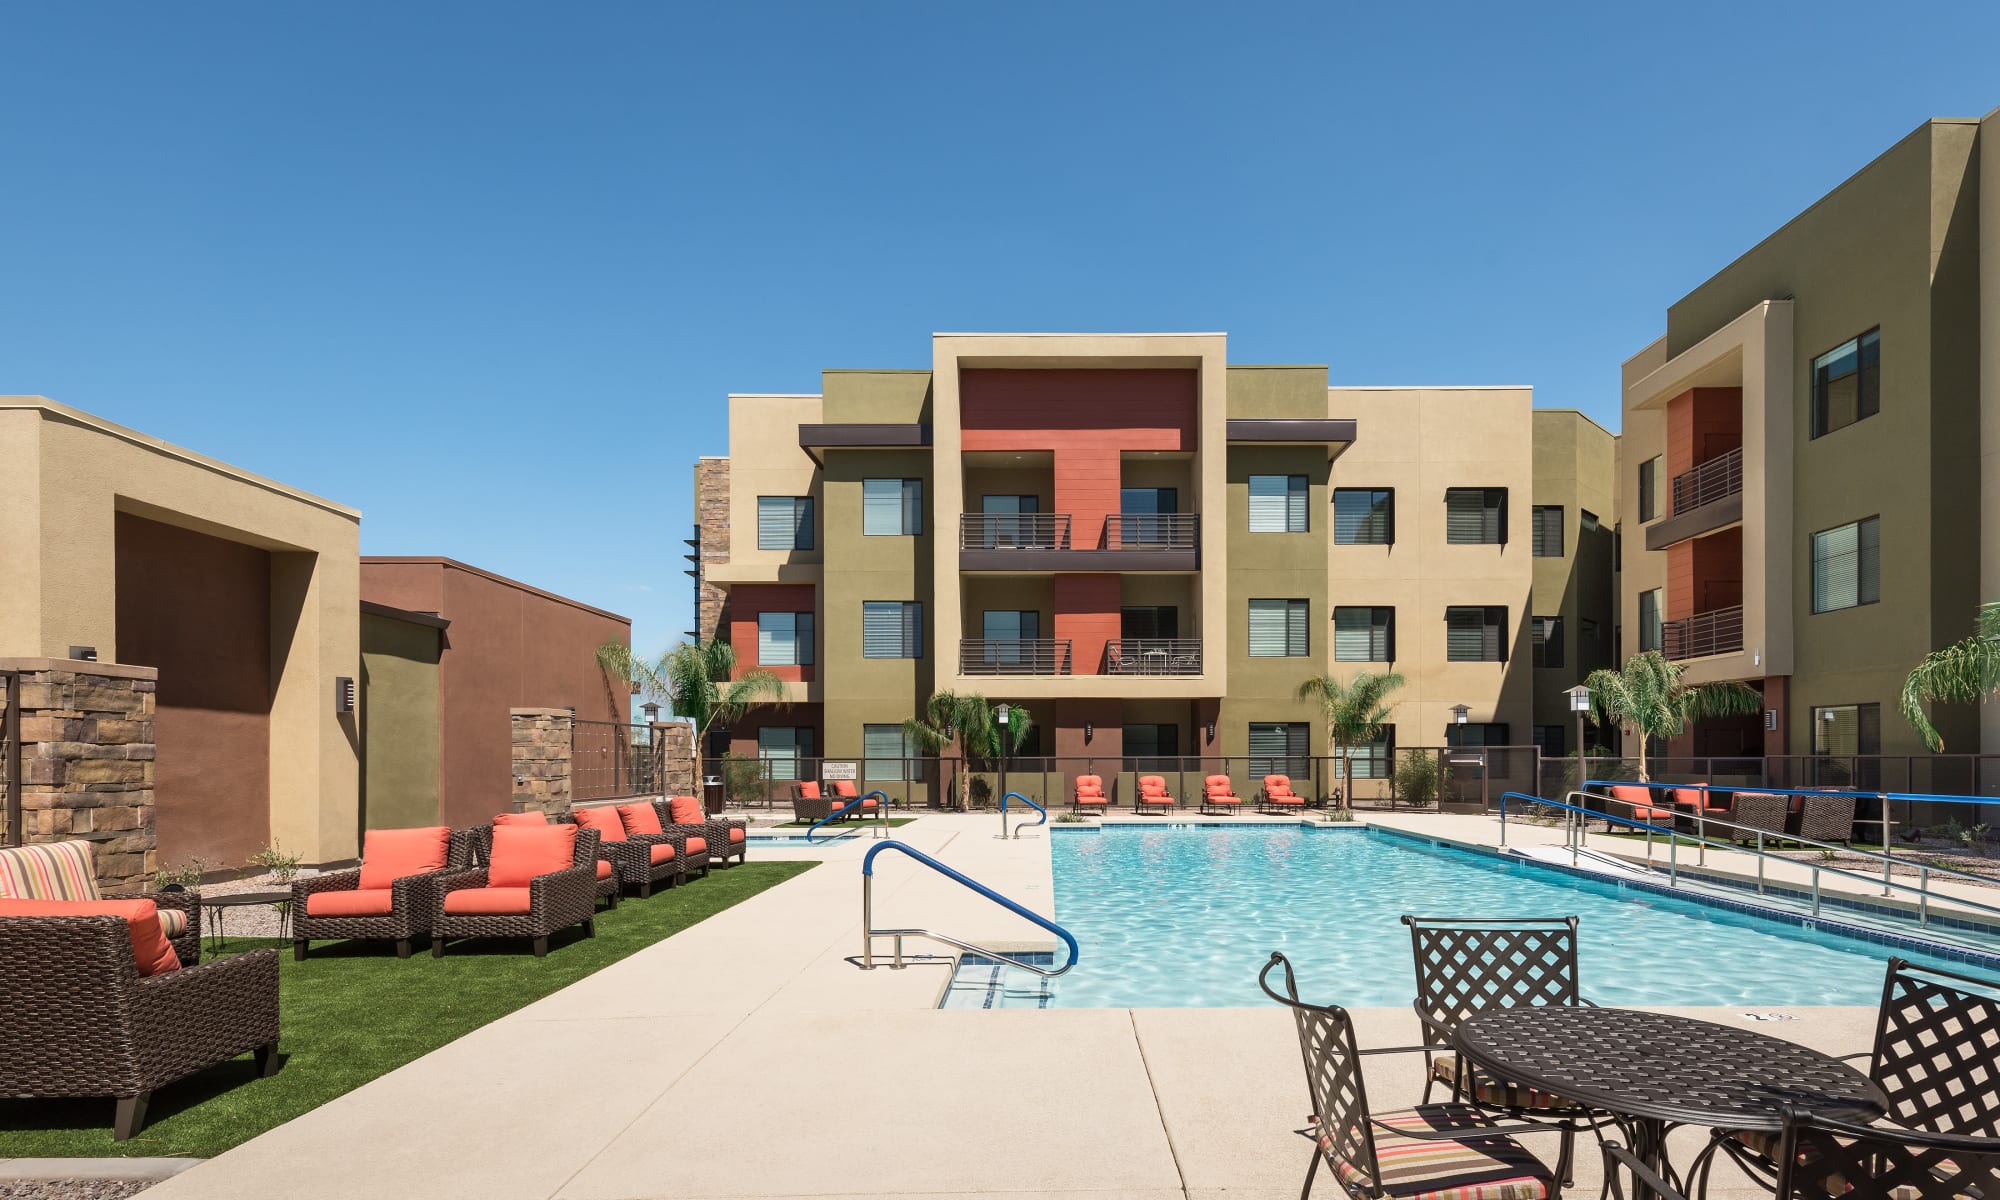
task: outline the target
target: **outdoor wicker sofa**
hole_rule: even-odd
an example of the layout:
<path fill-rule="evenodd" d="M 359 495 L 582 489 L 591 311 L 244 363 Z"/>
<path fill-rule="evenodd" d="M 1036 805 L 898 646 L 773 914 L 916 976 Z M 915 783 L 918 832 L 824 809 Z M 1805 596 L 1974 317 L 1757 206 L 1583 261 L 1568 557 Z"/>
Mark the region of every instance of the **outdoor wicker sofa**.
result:
<path fill-rule="evenodd" d="M 494 825 L 511 824 L 537 826 L 551 823 L 550 818 L 538 810 L 497 814 L 490 824 L 475 827 L 470 831 L 474 840 L 473 865 L 483 865 L 491 847 L 491 832 Z M 606 902 L 607 909 L 617 908 L 622 892 L 622 883 L 614 865 L 612 853 L 600 842 L 599 859 L 596 865 L 596 898 Z M 572 815 L 565 813 L 558 817 L 559 821 L 575 823 Z"/>
<path fill-rule="evenodd" d="M 598 831 L 600 855 L 612 865 L 618 886 L 637 888 L 640 898 L 649 898 L 654 886 L 673 887 L 688 876 L 686 837 L 648 832 L 636 822 L 639 810 L 652 814 L 650 803 L 574 809 L 569 817 L 578 824 Z"/>
<path fill-rule="evenodd" d="M 94 901 L 120 898 L 102 896 L 97 883 L 91 843 L 81 839 L 0 849 L 0 898 L 63 901 Z M 154 900 L 160 924 L 180 961 L 186 966 L 200 961 L 200 914 L 198 893 L 182 891 L 162 892 L 145 897 Z"/>
<path fill-rule="evenodd" d="M 363 863 L 359 868 L 297 878 L 292 881 L 289 911 L 294 960 L 305 960 L 312 940 L 385 940 L 395 942 L 398 958 L 410 958 L 415 940 L 429 935 L 431 918 L 438 904 L 437 885 L 444 874 L 473 866 L 474 833 L 435 827 L 407 830 L 368 830 L 364 836 Z"/>
<path fill-rule="evenodd" d="M 259 1074 L 270 1075 L 279 1067 L 279 968 L 276 950 L 262 949 L 199 965 L 170 968 L 142 975 L 134 945 L 141 931 L 124 915 L 0 917 L 0 994 L 6 997 L 7 1019 L 0 1023 L 0 1094 L 41 1098 L 110 1096 L 117 1100 L 113 1136 L 122 1142 L 140 1131 L 151 1093 L 204 1069 L 254 1050 Z"/>
<path fill-rule="evenodd" d="M 1830 792 L 1822 794 L 1794 795 L 1791 831 L 1799 837 L 1821 841 L 1849 842 L 1853 839 L 1857 813 L 1857 798 L 1851 793 Z"/>
<path fill-rule="evenodd" d="M 441 899 L 431 927 L 433 957 L 442 957 L 447 939 L 479 937 L 529 938 L 536 958 L 547 954 L 549 935 L 573 925 L 582 925 L 587 937 L 595 934 L 598 845 L 597 830 L 559 823 L 542 827 L 507 825 L 492 827 L 485 865 L 466 871 L 447 874 L 440 882 Z"/>
<path fill-rule="evenodd" d="M 717 865 L 726 865 L 728 859 L 734 857 L 739 863 L 747 861 L 747 822 L 707 814 L 698 798 L 687 796 L 672 796 L 653 803 L 665 832 L 701 838 L 704 842 L 709 861 Z M 691 845 L 687 852 L 691 855 L 695 852 Z"/>
<path fill-rule="evenodd" d="M 1232 782 L 1227 774 L 1208 775 L 1204 781 L 1202 798 L 1199 811 L 1206 815 L 1212 808 L 1219 812 L 1239 811 L 1244 801 L 1234 795 Z"/>

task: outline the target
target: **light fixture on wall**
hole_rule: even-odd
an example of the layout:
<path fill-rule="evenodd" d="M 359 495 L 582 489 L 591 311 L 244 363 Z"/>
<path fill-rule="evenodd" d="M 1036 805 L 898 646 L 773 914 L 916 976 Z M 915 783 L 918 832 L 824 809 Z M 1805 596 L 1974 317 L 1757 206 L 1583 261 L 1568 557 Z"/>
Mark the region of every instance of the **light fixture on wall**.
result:
<path fill-rule="evenodd" d="M 1216 736 L 1216 722 L 1212 720 L 1206 724 L 1205 731 L 1207 744 L 1213 744 Z"/>
<path fill-rule="evenodd" d="M 68 658 L 75 661 L 98 662 L 98 653 L 96 647 L 83 645 L 73 645 L 68 648 Z"/>
<path fill-rule="evenodd" d="M 1083 726 L 1083 740 L 1086 745 L 1090 744 L 1094 736 L 1094 723 L 1086 721 Z"/>
<path fill-rule="evenodd" d="M 335 678 L 335 712 L 340 713 L 352 713 L 355 709 L 355 681 L 353 677 L 340 676 Z"/>

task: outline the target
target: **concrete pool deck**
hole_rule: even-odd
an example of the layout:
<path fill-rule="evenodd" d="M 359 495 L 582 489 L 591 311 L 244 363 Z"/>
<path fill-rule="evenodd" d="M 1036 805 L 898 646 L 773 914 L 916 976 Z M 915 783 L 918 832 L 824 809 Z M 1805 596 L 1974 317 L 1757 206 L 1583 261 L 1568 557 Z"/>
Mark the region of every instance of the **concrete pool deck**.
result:
<path fill-rule="evenodd" d="M 864 835 L 824 850 L 768 849 L 759 858 L 824 857 L 825 863 L 143 1193 L 151 1200 L 383 1196 L 609 1200 L 661 1197 L 1010 1196 L 1232 1200 L 1297 1195 L 1310 1145 L 1296 1133 L 1309 1110 L 1291 1018 L 1281 1008 L 938 1011 L 944 965 L 861 971 L 850 960 L 860 952 L 859 860 L 874 841 Z M 1044 914 L 1053 906 L 1047 830 L 1001 842 L 996 815 L 925 815 L 896 836 Z M 1048 946 L 1046 933 L 897 855 L 877 860 L 876 925 L 926 925 L 982 944 Z M 1750 1026 L 1837 1054 L 1866 1049 L 1874 1026 L 1872 1007 L 1759 1008 L 1793 1018 Z M 1423 1085 L 1420 1056 L 1371 1057 L 1367 1079 L 1378 1110 L 1415 1103 Z M 1456 840 L 1490 842 L 1496 825 L 1486 818 L 1396 814 L 1381 823 Z M 1415 1020 L 1400 1008 L 1354 1010 L 1363 1046 L 1415 1042 Z M 1711 1185 L 1720 1200 L 1763 1194 L 1724 1164 Z M 1572 1198 L 1596 1195 L 1597 1161 L 1581 1152 Z M 1510 822 L 1510 843 L 1560 841 L 1559 832 Z M 1663 1009 L 1748 1026 L 1739 1008 Z M 1550 1161 L 1556 1148 L 1545 1135 L 1528 1143 Z"/>

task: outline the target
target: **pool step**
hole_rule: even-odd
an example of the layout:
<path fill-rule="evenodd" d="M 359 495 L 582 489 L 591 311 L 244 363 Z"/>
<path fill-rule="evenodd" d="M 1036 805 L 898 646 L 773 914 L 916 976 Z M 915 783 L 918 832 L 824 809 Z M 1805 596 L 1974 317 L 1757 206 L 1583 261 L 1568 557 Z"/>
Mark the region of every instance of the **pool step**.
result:
<path fill-rule="evenodd" d="M 969 952 L 963 956 L 939 1004 L 944 1009 L 1047 1008 L 1054 1002 L 1050 980 Z M 1019 954 L 1021 960 L 1038 965 L 1053 965 L 1056 957 L 1052 951 Z"/>

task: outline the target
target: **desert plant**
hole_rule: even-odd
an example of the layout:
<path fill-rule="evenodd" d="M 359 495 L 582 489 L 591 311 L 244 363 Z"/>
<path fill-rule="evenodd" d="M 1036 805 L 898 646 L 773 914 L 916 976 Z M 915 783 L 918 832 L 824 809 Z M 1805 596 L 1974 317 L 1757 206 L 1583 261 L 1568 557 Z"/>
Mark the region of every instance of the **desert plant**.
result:
<path fill-rule="evenodd" d="M 303 862 L 303 856 L 296 853 L 285 853 L 275 838 L 271 843 L 262 848 L 248 859 L 249 864 L 260 867 L 278 883 L 287 885 L 296 877 Z"/>
<path fill-rule="evenodd" d="M 2000 602 L 1989 602 L 1979 607 L 1972 636 L 1928 654 L 1908 676 L 1900 696 L 1901 713 L 1921 737 L 1928 750 L 1935 753 L 1944 751 L 1944 740 L 1930 720 L 1925 705 L 1936 703 L 1977 704 L 2000 690 Z"/>
<path fill-rule="evenodd" d="M 197 894 L 201 891 L 202 879 L 205 873 L 216 868 L 218 864 L 197 856 L 176 867 L 162 867 L 155 871 L 155 888 L 162 890 L 171 887 L 177 887 Z"/>
<path fill-rule="evenodd" d="M 1990 828 L 1989 824 L 1981 823 L 1973 826 L 1961 832 L 1958 839 L 1963 845 L 1984 857 L 1985 853 L 1986 841 Z"/>
<path fill-rule="evenodd" d="M 969 809 L 972 798 L 971 760 L 990 759 L 1018 750 L 1024 742 L 1033 719 L 1025 707 L 1011 704 L 1006 728 L 1002 730 L 995 707 L 980 694 L 939 691 L 928 698 L 923 715 L 903 722 L 904 733 L 927 754 L 942 755 L 956 742 L 960 750 L 961 760 L 958 775 L 959 809 Z"/>
<path fill-rule="evenodd" d="M 1322 814 L 1322 820 L 1329 823 L 1350 823 L 1356 820 L 1355 813 L 1351 807 L 1341 806 L 1327 809 Z"/>
<path fill-rule="evenodd" d="M 1362 671 L 1345 681 L 1326 674 L 1312 676 L 1301 682 L 1297 690 L 1299 698 L 1313 701 L 1321 707 L 1326 725 L 1328 743 L 1343 761 L 1343 804 L 1352 804 L 1352 747 L 1371 742 L 1380 734 L 1390 715 L 1390 709 L 1384 702 L 1387 696 L 1405 683 L 1404 676 L 1395 672 L 1375 673 Z"/>
<path fill-rule="evenodd" d="M 1642 782 L 1649 781 L 1646 753 L 1649 738 L 1669 738 L 1682 734 L 1690 723 L 1709 718 L 1742 715 L 1762 711 L 1763 699 L 1757 691 L 1735 681 L 1692 685 L 1683 681 L 1685 666 L 1668 660 L 1659 651 L 1646 651 L 1629 657 L 1619 670 L 1596 670 L 1586 679 L 1596 720 L 1634 728 L 1638 736 L 1637 778 Z"/>
<path fill-rule="evenodd" d="M 761 800 L 766 798 L 763 761 L 752 758 L 726 756 L 723 761 L 723 781 L 725 794 L 733 805 L 739 808 L 746 806 L 751 800 Z"/>
<path fill-rule="evenodd" d="M 1052 818 L 1053 822 L 1066 824 L 1077 823 L 1086 823 L 1086 818 L 1076 812 L 1067 810 L 1058 813 Z"/>
<path fill-rule="evenodd" d="M 1440 782 L 1440 772 L 1435 757 L 1429 753 L 1420 751 L 1405 755 L 1397 764 L 1394 774 L 1394 786 L 1397 800 L 1415 807 L 1427 807 L 1437 799 Z"/>
<path fill-rule="evenodd" d="M 758 668 L 741 669 L 732 643 L 713 638 L 706 642 L 684 642 L 670 649 L 655 662 L 646 662 L 621 643 L 611 642 L 597 648 L 596 657 L 601 670 L 616 679 L 637 682 L 642 692 L 669 704 L 674 714 L 693 724 L 692 753 L 693 777 L 698 787 L 703 777 L 703 747 L 712 726 L 731 723 L 753 706 L 762 703 L 784 706 L 787 694 L 784 681 L 771 671 Z"/>

